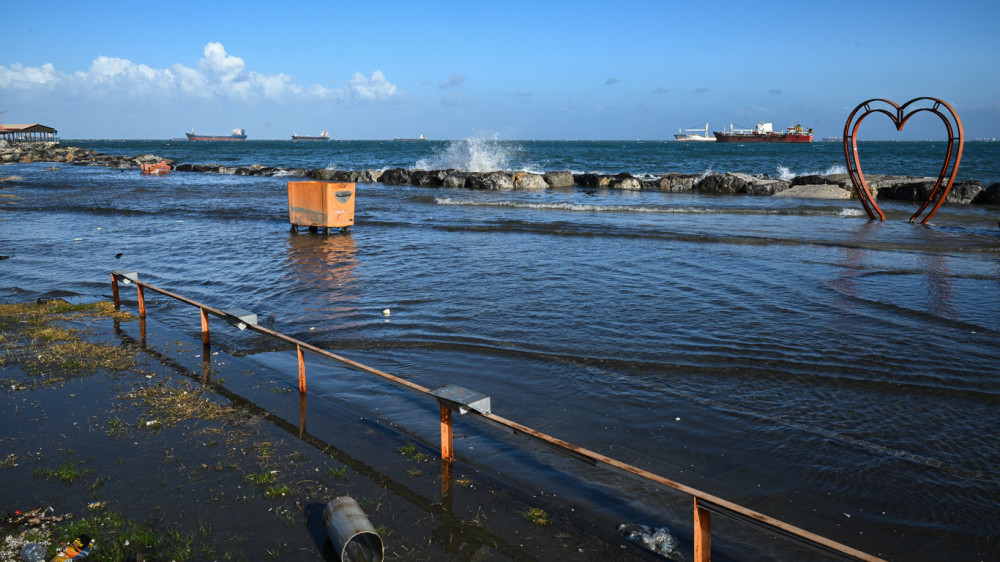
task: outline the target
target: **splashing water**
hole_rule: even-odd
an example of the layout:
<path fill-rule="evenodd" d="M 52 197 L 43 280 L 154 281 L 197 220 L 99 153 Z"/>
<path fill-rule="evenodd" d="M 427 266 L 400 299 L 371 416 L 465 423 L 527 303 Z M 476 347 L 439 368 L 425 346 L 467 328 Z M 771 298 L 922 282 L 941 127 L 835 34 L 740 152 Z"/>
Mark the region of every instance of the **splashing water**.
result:
<path fill-rule="evenodd" d="M 816 171 L 811 171 L 800 174 L 793 172 L 786 166 L 782 165 L 778 165 L 776 169 L 778 173 L 778 179 L 789 181 L 800 175 L 820 175 L 825 176 L 839 174 L 846 174 L 847 170 L 845 166 L 841 165 L 833 165 L 829 167 L 824 171 L 820 172 Z"/>
<path fill-rule="evenodd" d="M 510 143 L 502 142 L 495 136 L 491 138 L 471 137 L 451 142 L 443 151 L 436 152 L 431 158 L 417 160 L 416 168 L 428 170 L 447 169 L 454 169 L 466 172 L 486 172 L 510 169 L 510 162 L 515 153 L 520 151 L 520 147 Z"/>

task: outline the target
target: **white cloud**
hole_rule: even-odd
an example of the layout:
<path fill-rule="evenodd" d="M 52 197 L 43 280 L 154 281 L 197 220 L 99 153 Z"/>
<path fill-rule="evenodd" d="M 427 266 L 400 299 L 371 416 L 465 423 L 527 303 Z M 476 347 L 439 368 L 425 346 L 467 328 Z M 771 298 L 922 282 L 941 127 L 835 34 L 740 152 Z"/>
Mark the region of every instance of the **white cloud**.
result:
<path fill-rule="evenodd" d="M 223 45 L 216 42 L 209 42 L 204 48 L 204 57 L 198 63 L 200 68 L 208 75 L 216 78 L 223 83 L 228 83 L 239 79 L 243 73 L 245 68 L 245 63 L 242 58 L 232 56 L 227 54 Z"/>
<path fill-rule="evenodd" d="M 38 67 L 25 67 L 18 62 L 7 67 L 0 64 L 0 91 L 21 92 L 29 93 L 40 89 L 50 90 L 57 86 L 65 91 L 82 97 L 105 98 L 112 96 L 118 99 L 129 97 L 146 98 L 150 96 L 208 99 L 234 99 L 242 101 L 312 99 L 316 100 L 352 97 L 368 101 L 377 101 L 392 98 L 397 92 L 397 86 L 388 81 L 382 72 L 377 70 L 368 77 L 358 71 L 340 88 L 327 88 L 319 84 L 305 86 L 293 83 L 291 76 L 284 74 L 266 74 L 247 70 L 245 61 L 239 57 L 228 54 L 221 43 L 209 42 L 203 49 L 204 56 L 198 62 L 197 69 L 177 63 L 163 69 L 154 68 L 125 59 L 98 55 L 87 70 L 67 74 L 57 71 L 51 63 Z"/>
<path fill-rule="evenodd" d="M 447 78 L 439 87 L 439 89 L 445 89 L 457 86 L 463 83 L 467 76 L 460 72 L 456 72 Z"/>
<path fill-rule="evenodd" d="M 347 83 L 346 88 L 348 92 L 359 98 L 369 100 L 382 100 L 390 98 L 396 93 L 397 87 L 386 80 L 384 75 L 381 71 L 377 70 L 372 73 L 371 78 L 366 78 L 362 73 L 356 72 L 351 80 Z"/>
<path fill-rule="evenodd" d="M 63 77 L 57 73 L 51 63 L 45 64 L 41 67 L 25 67 L 19 63 L 14 63 L 9 68 L 0 64 L 0 90 L 25 90 L 55 84 Z"/>

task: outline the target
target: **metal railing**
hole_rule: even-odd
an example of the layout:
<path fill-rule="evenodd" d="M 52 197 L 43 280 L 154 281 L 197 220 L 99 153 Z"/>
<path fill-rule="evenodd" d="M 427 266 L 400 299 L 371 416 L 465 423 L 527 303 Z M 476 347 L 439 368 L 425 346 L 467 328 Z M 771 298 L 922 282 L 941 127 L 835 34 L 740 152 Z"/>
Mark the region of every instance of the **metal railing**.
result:
<path fill-rule="evenodd" d="M 695 562 L 708 562 L 711 557 L 711 512 L 758 527 L 809 547 L 843 558 L 868 561 L 885 561 L 879 558 L 724 499 L 588 449 L 578 446 L 492 413 L 488 396 L 453 385 L 432 389 L 357 362 L 257 324 L 256 315 L 242 310 L 221 310 L 139 280 L 136 272 L 111 272 L 114 307 L 120 310 L 119 283 L 136 285 L 140 320 L 146 317 L 144 288 L 196 307 L 200 310 L 203 345 L 210 346 L 209 315 L 220 318 L 242 330 L 247 329 L 295 345 L 298 363 L 299 392 L 304 395 L 307 390 L 306 380 L 305 351 L 310 352 L 348 368 L 381 378 L 405 389 L 438 401 L 440 409 L 440 423 L 442 471 L 442 492 L 450 495 L 451 477 L 451 464 L 454 460 L 452 412 L 457 409 L 461 414 L 527 437 L 593 465 L 599 464 L 622 471 L 690 496 L 693 500 L 693 541 Z"/>

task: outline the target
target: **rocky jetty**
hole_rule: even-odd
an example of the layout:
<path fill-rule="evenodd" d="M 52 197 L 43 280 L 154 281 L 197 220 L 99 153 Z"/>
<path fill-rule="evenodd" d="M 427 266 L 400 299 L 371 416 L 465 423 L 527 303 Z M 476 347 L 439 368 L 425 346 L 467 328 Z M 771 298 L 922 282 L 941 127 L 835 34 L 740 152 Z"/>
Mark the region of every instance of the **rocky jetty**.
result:
<path fill-rule="evenodd" d="M 0 163 L 59 162 L 124 169 L 137 168 L 142 164 L 166 161 L 178 172 L 195 172 L 255 176 L 299 177 L 317 180 L 427 187 L 463 188 L 477 190 L 540 190 L 556 188 L 576 188 L 662 191 L 836 199 L 856 198 L 850 177 L 846 174 L 799 176 L 787 181 L 763 175 L 753 175 L 733 172 L 700 174 L 666 173 L 652 175 L 573 173 L 566 171 L 551 171 L 540 174 L 521 171 L 465 172 L 457 170 L 430 170 L 395 168 L 383 170 L 353 170 L 282 168 L 256 164 L 245 166 L 180 163 L 151 154 L 131 156 L 112 156 L 77 147 L 64 147 L 55 142 L 11 143 L 0 140 Z M 937 178 L 921 177 L 869 175 L 865 177 L 877 199 L 888 200 L 925 201 Z M 1000 205 L 1000 182 L 985 187 L 974 179 L 954 184 L 948 195 L 947 203 Z"/>

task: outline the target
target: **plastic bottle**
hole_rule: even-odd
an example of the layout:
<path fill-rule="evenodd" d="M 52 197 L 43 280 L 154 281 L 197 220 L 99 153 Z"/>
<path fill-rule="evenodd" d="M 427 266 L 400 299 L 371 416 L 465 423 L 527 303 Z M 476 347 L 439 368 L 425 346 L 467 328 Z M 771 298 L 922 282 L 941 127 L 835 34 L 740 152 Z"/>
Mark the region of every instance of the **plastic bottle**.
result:
<path fill-rule="evenodd" d="M 20 559 L 24 562 L 45 562 L 47 552 L 47 548 L 43 545 L 39 543 L 29 543 L 22 546 L 19 553 Z"/>

